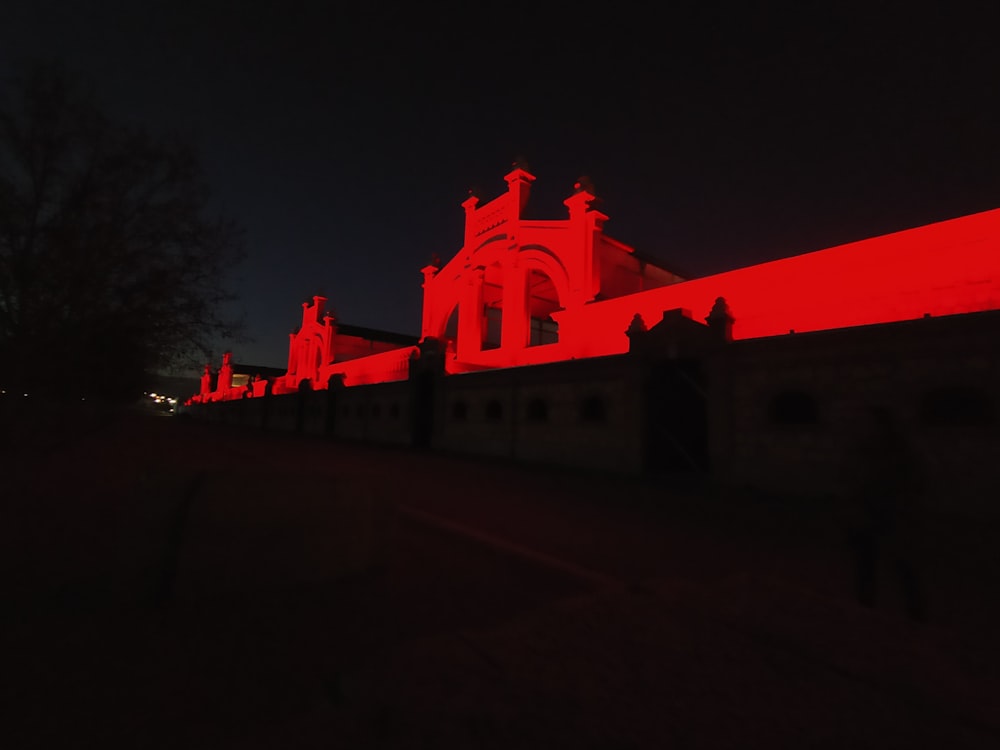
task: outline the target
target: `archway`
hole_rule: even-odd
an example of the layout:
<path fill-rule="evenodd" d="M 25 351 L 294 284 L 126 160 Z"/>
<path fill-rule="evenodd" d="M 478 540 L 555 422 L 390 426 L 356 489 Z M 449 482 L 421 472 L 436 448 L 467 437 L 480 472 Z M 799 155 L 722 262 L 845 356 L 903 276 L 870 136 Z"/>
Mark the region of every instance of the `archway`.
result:
<path fill-rule="evenodd" d="M 552 313 L 561 309 L 559 298 L 555 285 L 548 274 L 538 269 L 533 268 L 528 271 L 526 275 L 529 321 L 529 337 L 528 346 L 536 346 L 557 343 L 559 338 L 558 324 L 552 317 Z"/>
<path fill-rule="evenodd" d="M 455 304 L 445 323 L 443 331 L 439 337 L 444 345 L 445 351 L 453 356 L 457 350 L 457 346 L 459 325 L 459 305 Z"/>
<path fill-rule="evenodd" d="M 501 345 L 503 322 L 504 278 L 503 266 L 498 262 L 494 262 L 485 268 L 483 274 L 482 290 L 483 316 L 482 350 L 498 349 Z"/>

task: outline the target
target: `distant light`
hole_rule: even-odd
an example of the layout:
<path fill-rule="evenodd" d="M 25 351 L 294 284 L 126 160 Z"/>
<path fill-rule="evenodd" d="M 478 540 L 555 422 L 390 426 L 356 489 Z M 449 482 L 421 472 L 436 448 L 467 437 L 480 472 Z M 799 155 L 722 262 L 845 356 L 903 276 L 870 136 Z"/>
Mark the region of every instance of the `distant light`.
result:
<path fill-rule="evenodd" d="M 23 395 L 24 397 L 28 397 L 29 394 L 28 393 L 24 393 Z"/>

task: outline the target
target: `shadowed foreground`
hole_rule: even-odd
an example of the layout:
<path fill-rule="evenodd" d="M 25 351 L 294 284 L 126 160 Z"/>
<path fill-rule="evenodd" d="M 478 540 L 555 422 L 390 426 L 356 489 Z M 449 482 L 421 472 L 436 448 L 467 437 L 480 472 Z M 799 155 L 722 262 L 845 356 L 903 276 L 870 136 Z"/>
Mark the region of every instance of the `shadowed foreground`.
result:
<path fill-rule="evenodd" d="M 884 575 L 874 610 L 854 603 L 845 522 L 836 509 L 688 490 L 668 493 L 654 484 L 289 437 L 249 434 L 167 418 L 131 417 L 73 433 L 73 440 L 34 433 L 4 446 L 3 591 L 12 604 L 3 628 L 6 746 L 521 748 L 800 747 L 995 747 L 1000 740 L 997 657 L 991 641 L 998 621 L 994 525 L 939 518 L 921 566 L 931 611 L 928 624 L 907 621 L 891 574 Z"/>

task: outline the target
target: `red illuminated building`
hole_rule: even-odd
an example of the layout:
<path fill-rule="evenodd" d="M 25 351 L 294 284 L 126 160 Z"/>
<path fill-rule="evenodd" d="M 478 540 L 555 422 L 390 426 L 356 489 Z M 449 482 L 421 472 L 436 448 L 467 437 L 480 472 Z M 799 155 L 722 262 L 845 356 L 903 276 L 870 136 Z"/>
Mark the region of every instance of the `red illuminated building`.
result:
<path fill-rule="evenodd" d="M 566 202 L 569 216 L 564 220 L 530 221 L 520 218 L 534 177 L 518 167 L 506 176 L 509 191 L 481 207 L 474 197 L 463 203 L 466 212 L 465 245 L 443 268 L 425 267 L 422 336 L 446 339 L 455 352 L 446 365 L 448 372 L 549 362 L 627 352 L 627 330 L 637 314 L 648 326 L 657 323 L 665 310 L 684 309 L 696 320 L 706 320 L 718 297 L 724 298 L 735 320 L 731 334 L 738 339 L 838 328 L 1000 308 L 1000 211 L 992 211 L 695 280 L 686 280 L 638 255 L 633 249 L 603 233 L 607 216 L 595 209 L 595 196 L 582 184 Z"/>
<path fill-rule="evenodd" d="M 474 196 L 462 203 L 465 213 L 464 244 L 448 263 L 422 268 L 424 297 L 420 340 L 443 342 L 446 374 L 620 354 L 629 351 L 628 331 L 654 326 L 666 311 L 679 310 L 696 322 L 731 314 L 729 335 L 737 340 L 1000 309 L 1000 210 L 990 211 L 693 280 L 684 279 L 604 233 L 607 216 L 597 209 L 594 191 L 583 179 L 564 202 L 569 216 L 561 220 L 529 220 L 522 217 L 535 177 L 517 164 L 505 178 L 508 190 L 484 205 Z M 324 390 L 333 377 L 346 386 L 405 380 L 419 349 L 399 337 L 367 337 L 342 330 L 324 309 L 325 298 L 303 304 L 302 327 L 290 336 L 287 373 L 269 383 L 273 393 L 291 393 L 303 386 Z M 224 363 L 216 388 L 194 400 L 224 400 L 265 394 L 264 381 L 233 387 Z"/>
<path fill-rule="evenodd" d="M 214 383 L 210 366 L 206 365 L 201 380 L 201 391 L 188 403 L 202 403 L 293 393 L 303 389 L 326 389 L 332 376 L 352 385 L 398 380 L 407 378 L 409 357 L 416 351 L 417 338 L 362 327 L 339 324 L 329 312 L 324 312 L 326 297 L 314 296 L 311 303 L 302 303 L 302 322 L 298 331 L 289 334 L 289 349 L 287 370 L 281 375 L 272 375 L 271 368 L 249 367 L 234 367 L 228 352 L 223 355 L 223 362 Z"/>
<path fill-rule="evenodd" d="M 843 470 L 860 427 L 873 405 L 890 410 L 903 426 L 932 483 L 949 488 L 940 496 L 949 506 L 980 514 L 1000 479 L 997 380 L 1000 375 L 1000 209 L 688 281 L 604 233 L 607 217 L 598 210 L 593 190 L 583 179 L 565 202 L 569 215 L 559 220 L 528 220 L 523 213 L 534 177 L 519 165 L 506 175 L 507 191 L 489 202 L 466 199 L 464 244 L 447 263 L 425 266 L 420 340 L 338 325 L 325 311 L 321 296 L 303 305 L 302 325 L 290 338 L 287 371 L 254 380 L 227 356 L 214 385 L 210 368 L 188 408 L 199 417 L 236 425 L 624 473 L 693 472 L 726 484 L 792 493 L 843 493 L 851 472 Z"/>

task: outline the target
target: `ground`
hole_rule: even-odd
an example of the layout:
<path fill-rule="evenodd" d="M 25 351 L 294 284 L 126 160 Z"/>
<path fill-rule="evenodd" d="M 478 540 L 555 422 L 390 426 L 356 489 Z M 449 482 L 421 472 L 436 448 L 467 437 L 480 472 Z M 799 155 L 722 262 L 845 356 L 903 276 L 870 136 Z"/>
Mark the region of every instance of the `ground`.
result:
<path fill-rule="evenodd" d="M 835 504 L 737 493 L 670 479 L 640 480 L 240 430 L 161 416 L 105 416 L 95 413 L 71 420 L 55 417 L 3 433 L 2 585 L 9 603 L 3 629 L 6 747 L 348 747 L 352 748 L 995 747 L 1000 743 L 1000 659 L 992 642 L 1000 619 L 1000 565 L 994 557 L 997 523 L 945 515 L 934 519 L 921 549 L 920 568 L 930 607 L 927 623 L 906 619 L 891 567 L 883 571 L 875 609 L 854 602 L 848 514 Z"/>

